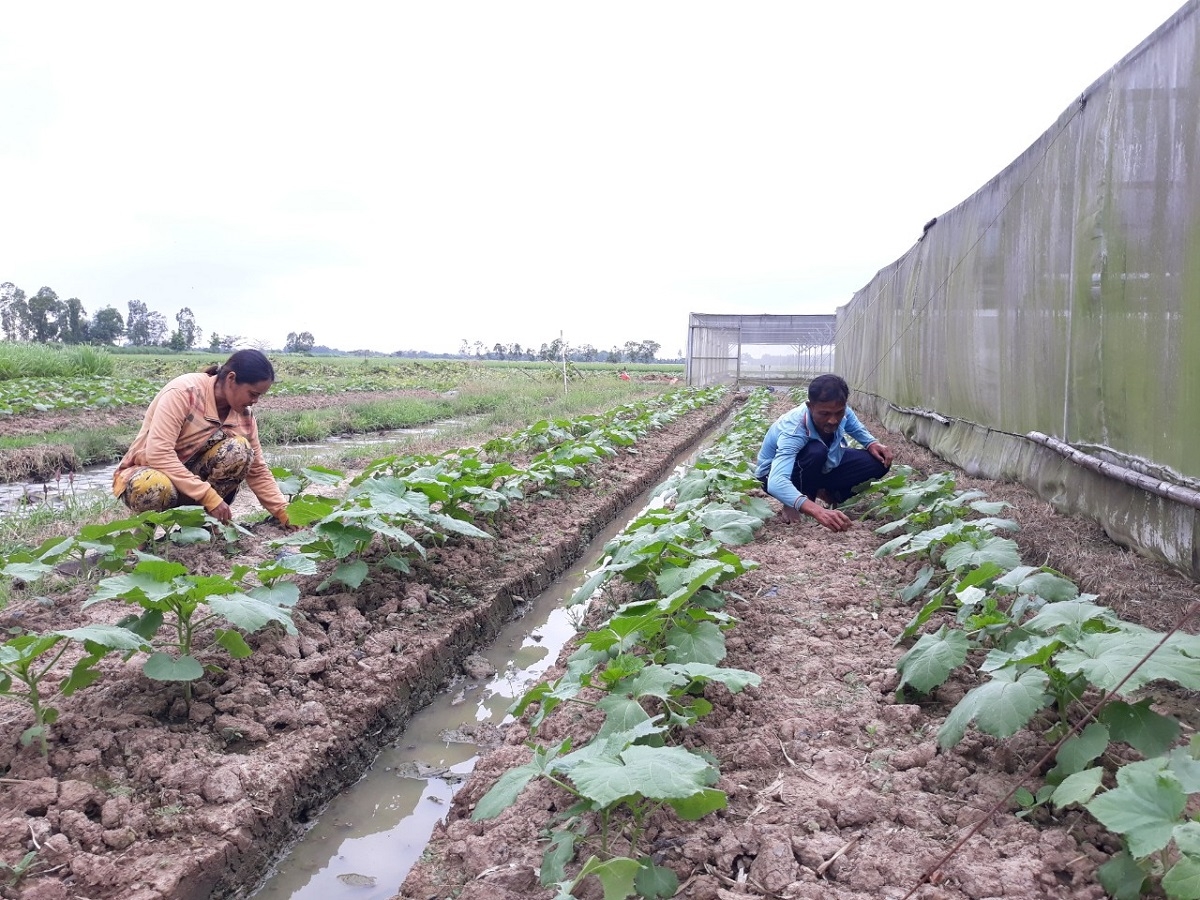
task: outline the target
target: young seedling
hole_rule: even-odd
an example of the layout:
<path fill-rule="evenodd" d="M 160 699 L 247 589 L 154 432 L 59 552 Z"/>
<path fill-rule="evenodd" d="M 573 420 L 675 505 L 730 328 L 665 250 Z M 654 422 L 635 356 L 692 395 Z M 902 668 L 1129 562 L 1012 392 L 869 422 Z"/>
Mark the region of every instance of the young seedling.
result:
<path fill-rule="evenodd" d="M 33 714 L 34 724 L 20 735 L 21 744 L 27 746 L 35 739 L 39 740 L 43 755 L 48 754 L 48 729 L 58 718 L 58 710 L 47 702 L 57 696 L 68 696 L 94 682 L 101 676 L 95 665 L 112 650 L 135 651 L 145 647 L 145 641 L 135 634 L 116 626 L 97 624 L 74 629 L 40 634 L 25 634 L 11 638 L 0 645 L 0 696 L 7 696 L 28 706 Z M 70 640 L 84 643 L 85 654 L 73 667 L 67 677 L 47 693 L 43 684 L 53 672 L 69 647 Z"/>

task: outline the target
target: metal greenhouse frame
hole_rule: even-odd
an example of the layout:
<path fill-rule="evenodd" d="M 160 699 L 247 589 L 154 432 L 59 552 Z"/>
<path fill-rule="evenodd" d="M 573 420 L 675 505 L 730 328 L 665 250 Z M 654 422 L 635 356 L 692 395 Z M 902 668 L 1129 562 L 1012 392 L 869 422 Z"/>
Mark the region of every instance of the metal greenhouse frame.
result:
<path fill-rule="evenodd" d="M 719 383 L 784 385 L 806 382 L 814 376 L 834 369 L 835 315 L 751 315 L 690 313 L 686 365 L 687 384 L 701 386 Z M 759 351 L 762 362 L 747 362 L 750 351 Z M 776 356 L 770 352 L 772 348 L 787 348 Z"/>

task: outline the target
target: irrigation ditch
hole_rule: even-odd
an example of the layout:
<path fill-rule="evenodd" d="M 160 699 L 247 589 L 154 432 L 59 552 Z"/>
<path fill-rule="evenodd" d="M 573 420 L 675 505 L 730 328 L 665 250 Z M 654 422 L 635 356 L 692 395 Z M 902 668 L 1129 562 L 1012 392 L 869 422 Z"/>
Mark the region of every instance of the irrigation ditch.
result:
<path fill-rule="evenodd" d="M 562 602 L 575 591 L 587 570 L 596 566 L 605 544 L 652 498 L 653 487 L 638 496 L 592 537 L 575 562 L 535 597 L 514 597 L 515 610 L 491 643 L 476 649 L 463 665 L 463 670 L 411 717 L 401 734 L 380 753 L 361 778 L 329 802 L 274 864 L 264 882 L 250 895 L 252 900 L 378 900 L 390 897 L 426 849 L 429 837 L 481 754 L 503 742 L 502 726 L 512 703 L 555 664 L 565 644 L 575 635 L 581 609 L 568 609 Z M 666 472 L 688 462 L 712 428 L 666 465 Z"/>
<path fill-rule="evenodd" d="M 692 411 L 595 467 L 589 484 L 511 506 L 490 541 L 466 540 L 432 550 L 410 575 L 381 569 L 357 590 L 319 590 L 317 577 L 301 578 L 296 634 L 264 632 L 252 637 L 253 657 L 221 661 L 221 670 L 195 685 L 190 704 L 173 684 L 147 681 L 133 665 L 110 657 L 101 665 L 105 677 L 95 687 L 62 701 L 47 756 L 16 740 L 27 723 L 18 709 L 5 701 L 0 727 L 0 761 L 5 777 L 0 807 L 0 858 L 10 865 L 35 847 L 36 863 L 14 876 L 4 896 L 53 900 L 61 898 L 144 900 L 244 897 L 276 858 L 340 791 L 357 780 L 444 685 L 461 676 L 465 659 L 496 637 L 503 625 L 579 557 L 590 540 L 674 466 L 675 460 L 724 419 L 734 401 L 728 395 L 718 404 Z M 78 626 L 86 585 L 15 603 L 0 613 L 0 627 L 45 630 Z M 172 558 L 195 570 L 217 570 L 229 564 L 227 548 L 209 544 L 174 549 Z M 283 536 L 266 524 L 236 546 L 236 561 L 250 563 L 270 555 L 270 541 Z M 94 616 L 116 621 L 120 612 L 93 607 Z"/>

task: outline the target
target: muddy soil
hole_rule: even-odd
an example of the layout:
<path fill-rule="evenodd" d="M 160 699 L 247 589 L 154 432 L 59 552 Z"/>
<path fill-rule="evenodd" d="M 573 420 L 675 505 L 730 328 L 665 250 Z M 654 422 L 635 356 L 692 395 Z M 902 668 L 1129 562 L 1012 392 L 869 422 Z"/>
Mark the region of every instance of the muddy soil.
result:
<path fill-rule="evenodd" d="M 917 566 L 872 555 L 884 540 L 862 524 L 839 536 L 807 520 L 791 525 L 772 519 L 739 554 L 761 564 L 730 587 L 743 598 L 731 605 L 741 624 L 729 635 L 726 665 L 760 673 L 762 685 L 735 696 L 715 686 L 705 694 L 716 706 L 687 736 L 688 745 L 717 757 L 729 807 L 693 824 L 663 814 L 652 819 L 640 847 L 679 876 L 681 897 L 705 900 L 769 897 L 835 900 L 1004 898 L 1103 898 L 1095 872 L 1119 844 L 1079 810 L 1022 820 L 1009 811 L 987 814 L 1048 749 L 1038 734 L 1028 730 L 1003 741 L 971 732 L 955 750 L 939 751 L 934 738 L 945 715 L 975 682 L 956 676 L 923 702 L 897 700 L 894 639 L 914 612 L 897 601 L 897 591 L 913 579 Z M 554 897 L 537 879 L 553 812 L 571 806 L 569 795 L 539 779 L 501 817 L 486 823 L 470 822 L 471 808 L 506 770 L 529 761 L 529 728 L 521 721 L 508 725 L 504 745 L 483 758 L 456 798 L 429 849 L 396 896 L 409 899 L 510 900 Z M 959 488 L 978 488 L 1013 504 L 1024 560 L 1060 569 L 1129 619 L 1157 628 L 1167 628 L 1198 594 L 1194 582 L 1115 545 L 1092 523 L 1061 515 L 1021 486 L 958 476 Z M 927 473 L 952 468 L 926 450 L 868 420 L 867 425 L 897 451 L 898 460 Z M 552 744 L 568 734 L 587 739 L 597 724 L 564 705 L 540 728 L 538 739 Z M 1170 698 L 1171 712 L 1196 729 L 1195 694 Z M 983 827 L 927 882 L 924 877 L 970 828 L 986 817 Z M 600 884 L 589 877 L 576 890 L 580 898 L 601 898 Z"/>
<path fill-rule="evenodd" d="M 382 745 L 395 738 L 410 714 L 462 668 L 463 660 L 522 605 L 574 561 L 586 541 L 643 491 L 665 478 L 673 459 L 725 418 L 734 400 L 729 397 L 717 407 L 696 411 L 600 466 L 590 487 L 516 504 L 497 526 L 493 541 L 463 541 L 434 549 L 409 577 L 378 567 L 358 592 L 315 592 L 320 578 L 303 579 L 294 637 L 269 629 L 248 639 L 256 652 L 245 660 L 201 656 L 224 669 L 197 684 L 189 706 L 178 687 L 144 678 L 137 657 L 126 665 L 113 656 L 102 663 L 105 676 L 97 685 L 56 703 L 61 711 L 46 758 L 17 739 L 32 722 L 25 707 L 0 699 L 0 859 L 12 867 L 33 849 L 38 854 L 27 872 L 0 891 L 4 897 L 105 900 L 190 900 L 241 895 L 255 884 L 276 850 L 339 789 L 357 779 Z M 114 602 L 79 610 L 92 587 L 64 582 L 36 597 L 17 596 L 0 615 L 0 628 L 42 631 L 94 621 L 114 621 L 128 611 Z M 173 548 L 171 555 L 196 572 L 228 572 L 231 560 L 262 557 L 279 533 L 264 525 L 237 547 Z"/>

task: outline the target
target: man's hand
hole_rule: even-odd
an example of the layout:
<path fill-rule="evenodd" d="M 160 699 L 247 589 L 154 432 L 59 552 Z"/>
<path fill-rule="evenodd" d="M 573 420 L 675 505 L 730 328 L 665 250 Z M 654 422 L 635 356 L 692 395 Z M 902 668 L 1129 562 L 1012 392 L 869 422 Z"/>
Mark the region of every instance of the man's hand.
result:
<path fill-rule="evenodd" d="M 815 519 L 822 525 L 832 531 L 841 532 L 848 530 L 852 524 L 850 518 L 840 511 L 835 509 L 829 509 L 814 501 L 806 499 L 800 508 L 800 512 L 806 514 Z"/>
<path fill-rule="evenodd" d="M 880 442 L 876 441 L 867 446 L 867 451 L 884 465 L 890 468 L 894 458 L 894 454 L 890 448 Z"/>
<path fill-rule="evenodd" d="M 222 502 L 208 513 L 223 524 L 229 524 L 233 518 L 231 509 L 227 503 Z"/>

